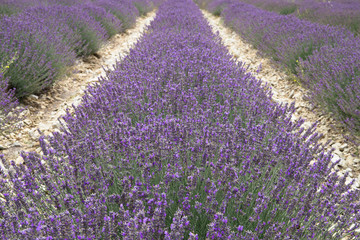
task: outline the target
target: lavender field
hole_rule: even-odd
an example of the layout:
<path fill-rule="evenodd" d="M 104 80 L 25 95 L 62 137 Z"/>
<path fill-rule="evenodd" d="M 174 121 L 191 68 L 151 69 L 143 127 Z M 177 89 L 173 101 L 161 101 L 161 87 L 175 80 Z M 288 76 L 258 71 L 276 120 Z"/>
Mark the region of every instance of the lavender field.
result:
<path fill-rule="evenodd" d="M 360 34 L 360 2 L 356 0 L 330 0 L 326 1 L 320 0 L 240 0 L 246 2 L 267 10 L 276 12 L 282 15 L 287 15 L 291 14 L 296 16 L 301 19 L 306 19 L 314 22 L 318 22 L 323 24 L 327 24 L 346 27 L 356 35 Z"/>
<path fill-rule="evenodd" d="M 360 126 L 360 80 L 359 76 L 360 58 L 359 38 L 345 28 L 338 27 L 316 23 L 300 19 L 293 15 L 283 15 L 261 9 L 249 4 L 230 0 L 216 0 L 214 1 L 200 1 L 209 11 L 222 17 L 226 25 L 232 28 L 263 53 L 279 63 L 305 87 L 310 90 L 309 97 L 314 104 L 322 106 L 326 111 L 331 112 L 336 119 L 343 123 L 354 136 L 359 136 Z M 312 7 L 302 2 L 303 6 Z M 344 14 L 348 13 L 344 10 Z"/>
<path fill-rule="evenodd" d="M 305 129 L 302 119 L 294 121 L 292 117 L 296 110 L 294 104 L 283 104 L 273 101 L 271 89 L 249 72 L 245 64 L 236 61 L 201 13 L 200 7 L 219 14 L 230 27 L 268 54 L 272 54 L 302 80 L 305 86 L 326 86 L 330 95 L 337 94 L 343 88 L 329 84 L 343 76 L 342 69 L 332 75 L 314 68 L 323 64 L 331 69 L 331 63 L 323 61 L 318 51 L 328 51 L 327 60 L 338 57 L 339 37 L 345 46 L 357 38 L 344 29 L 312 23 L 293 33 L 282 34 L 282 24 L 287 24 L 288 29 L 296 29 L 296 20 L 283 23 L 282 18 L 238 1 L 175 0 L 159 1 L 131 0 L 61 1 L 49 1 L 45 4 L 39 0 L 27 5 L 19 1 L 0 3 L 0 64 L 1 115 L 4 127 L 22 114 L 8 114 L 26 95 L 39 94 L 51 87 L 54 81 L 61 80 L 61 72 L 81 57 L 95 55 L 109 37 L 133 26 L 137 18 L 156 9 L 156 16 L 144 33 L 127 55 L 93 85 L 88 85 L 80 104 L 71 108 L 61 119 L 61 129 L 48 136 L 42 134 L 38 140 L 42 152 L 22 152 L 23 165 L 1 156 L 0 195 L 0 239 L 193 239 L 360 239 L 360 191 L 354 187 L 355 181 L 347 181 L 350 173 L 341 176 L 335 168 L 339 161 L 334 162 L 332 152 L 326 152 L 314 125 Z M 338 96 L 343 106 L 350 106 L 349 117 L 339 118 L 354 130 L 358 130 L 358 102 L 354 100 L 350 103 Z M 356 78 L 351 75 L 345 89 L 358 97 Z M 355 71 L 350 53 L 339 50 L 349 62 L 345 66 Z M 271 19 L 273 27 L 265 26 Z M 310 44 L 315 52 L 308 53 Z"/>

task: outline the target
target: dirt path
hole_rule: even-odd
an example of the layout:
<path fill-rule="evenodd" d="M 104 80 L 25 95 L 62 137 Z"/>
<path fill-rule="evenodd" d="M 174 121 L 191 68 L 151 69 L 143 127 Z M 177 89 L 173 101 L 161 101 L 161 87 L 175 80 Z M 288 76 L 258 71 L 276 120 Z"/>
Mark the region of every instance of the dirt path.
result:
<path fill-rule="evenodd" d="M 46 93 L 39 96 L 32 95 L 25 101 L 27 109 L 23 114 L 27 117 L 23 122 L 23 127 L 19 130 L 10 133 L 7 137 L 0 137 L 0 154 L 4 154 L 6 160 L 14 160 L 17 164 L 23 161 L 20 155 L 20 151 L 34 151 L 39 152 L 41 151 L 38 139 L 40 135 L 37 130 L 38 129 L 46 135 L 56 130 L 59 126 L 58 118 L 64 115 L 67 108 L 71 108 L 72 104 L 77 105 L 81 102 L 81 98 L 87 85 L 97 82 L 99 77 L 105 74 L 105 69 L 112 68 L 115 63 L 126 56 L 131 48 L 142 35 L 146 27 L 155 17 L 155 10 L 145 16 L 138 18 L 134 27 L 122 34 L 118 34 L 113 37 L 94 55 L 82 60 L 78 60 L 76 64 L 69 69 L 69 74 L 59 81 Z"/>
<path fill-rule="evenodd" d="M 244 42 L 238 34 L 223 25 L 220 17 L 216 17 L 206 11 L 202 11 L 205 17 L 208 21 L 214 32 L 218 32 L 224 44 L 235 59 L 249 65 L 249 71 L 259 78 L 270 85 L 272 89 L 274 101 L 288 103 L 295 102 L 296 110 L 294 115 L 294 119 L 302 118 L 307 120 L 304 124 L 305 127 L 310 127 L 314 122 L 319 121 L 317 131 L 323 135 L 322 142 L 326 142 L 331 139 L 331 144 L 328 149 L 335 148 L 333 161 L 341 159 L 340 163 L 337 167 L 343 171 L 350 171 L 350 177 L 358 177 L 360 170 L 360 160 L 359 155 L 360 147 L 346 140 L 344 136 L 346 133 L 345 129 L 327 114 L 322 113 L 319 109 L 312 107 L 310 103 L 302 98 L 306 94 L 306 90 L 293 81 L 282 71 L 278 68 L 268 59 L 261 57 L 251 45 Z M 355 185 L 360 188 L 360 177 Z M 257 73 L 260 65 L 261 70 Z"/>

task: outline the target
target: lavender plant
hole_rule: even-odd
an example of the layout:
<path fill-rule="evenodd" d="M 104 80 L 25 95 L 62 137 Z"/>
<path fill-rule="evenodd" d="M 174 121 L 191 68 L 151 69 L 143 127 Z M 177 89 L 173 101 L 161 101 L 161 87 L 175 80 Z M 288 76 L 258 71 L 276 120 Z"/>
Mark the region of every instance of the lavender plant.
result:
<path fill-rule="evenodd" d="M 103 27 L 106 31 L 107 32 L 107 36 L 110 37 L 120 32 L 122 28 L 122 24 L 120 20 L 110 13 L 110 12 L 99 6 L 97 6 L 93 3 L 90 3 L 79 6 L 82 10 L 83 10 L 87 12 L 93 17 L 94 17 L 97 22 L 100 22 Z"/>
<path fill-rule="evenodd" d="M 97 4 L 113 14 L 115 16 L 122 22 L 123 30 L 122 28 L 122 32 L 131 27 L 135 24 L 136 17 L 139 16 L 139 12 L 135 5 L 132 1 L 128 0 L 114 1 L 116 0 L 100 0 L 96 1 L 96 5 Z"/>
<path fill-rule="evenodd" d="M 152 3 L 148 0 L 136 0 L 138 1 L 134 1 L 133 3 L 137 9 L 140 15 L 145 15 L 147 13 L 151 11 L 152 7 Z"/>
<path fill-rule="evenodd" d="M 300 62 L 299 70 L 302 82 L 311 90 L 311 99 L 315 102 L 321 105 L 329 111 L 333 112 L 335 117 L 346 124 L 350 130 L 356 133 L 360 133 L 360 66 L 357 60 L 360 56 L 360 50 L 359 42 L 357 38 L 350 37 L 338 43 L 335 47 L 327 45 L 315 52 L 305 61 Z"/>
<path fill-rule="evenodd" d="M 73 60 L 75 56 L 70 46 L 64 43 L 75 43 L 71 41 L 64 42 L 64 37 L 53 31 L 58 29 L 61 34 L 65 32 L 66 36 L 70 36 L 71 32 L 62 31 L 66 25 L 59 24 L 58 22 L 48 20 L 46 25 L 43 24 L 44 18 L 37 16 L 28 12 L 25 12 L 15 17 L 3 17 L 0 25 L 1 47 L 0 54 L 1 58 L 1 62 L 13 57 L 16 52 L 17 57 L 7 70 L 3 77 L 9 78 L 9 83 L 12 88 L 16 88 L 16 93 L 17 97 L 22 97 L 34 93 L 38 93 L 42 90 L 50 85 L 65 69 Z"/>
<path fill-rule="evenodd" d="M 56 19 L 64 22 L 76 33 L 80 34 L 82 41 L 82 47 L 74 49 L 78 55 L 88 55 L 94 53 L 99 49 L 101 45 L 108 37 L 105 30 L 102 25 L 98 22 L 86 11 L 82 7 L 77 5 L 73 6 L 58 6 L 54 5 L 51 10 L 53 15 Z"/>
<path fill-rule="evenodd" d="M 126 29 L 134 24 L 138 13 L 134 4 L 141 6 L 147 13 L 152 7 L 151 2 L 143 1 L 114 1 L 110 0 L 96 1 L 73 1 L 67 2 L 55 0 L 50 1 L 36 0 L 24 2 L 20 0 L 3 2 L 0 6 L 8 6 L 14 9 L 21 9 L 20 13 L 13 16 L 3 16 L 0 25 L 0 63 L 4 63 L 16 53 L 19 56 L 4 75 L 8 80 L 10 88 L 16 89 L 16 97 L 21 98 L 33 94 L 38 94 L 45 90 L 64 73 L 67 67 L 72 64 L 76 56 L 82 56 L 95 53 L 108 37 Z M 117 19 L 113 13 L 123 13 L 122 19 Z M 109 9 L 100 6 L 105 4 Z"/>

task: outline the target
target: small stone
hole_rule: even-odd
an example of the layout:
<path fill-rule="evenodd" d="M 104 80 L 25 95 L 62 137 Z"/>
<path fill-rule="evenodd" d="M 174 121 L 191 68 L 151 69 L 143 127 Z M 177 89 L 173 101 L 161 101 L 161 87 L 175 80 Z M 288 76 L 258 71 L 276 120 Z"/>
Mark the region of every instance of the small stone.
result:
<path fill-rule="evenodd" d="M 39 141 L 38 141 L 34 142 L 34 143 L 30 145 L 30 147 L 35 148 L 39 147 L 40 145 Z"/>
<path fill-rule="evenodd" d="M 24 161 L 22 157 L 21 156 L 17 157 L 17 159 L 15 160 L 15 164 L 19 165 L 24 163 Z"/>
<path fill-rule="evenodd" d="M 332 146 L 332 148 L 339 149 L 340 149 L 341 144 L 338 142 L 336 144 L 335 142 Z"/>
<path fill-rule="evenodd" d="M 49 125 L 43 123 L 39 123 L 38 128 L 42 131 L 43 131 L 49 128 Z"/>
<path fill-rule="evenodd" d="M 352 156 L 348 156 L 347 155 L 346 160 L 349 164 L 350 166 L 354 165 L 354 160 L 355 160 Z"/>
<path fill-rule="evenodd" d="M 60 129 L 62 126 L 60 122 L 58 121 L 57 121 L 53 123 L 52 128 L 53 129 Z"/>
<path fill-rule="evenodd" d="M 0 160 L 0 170 L 3 171 L 7 176 L 8 172 L 8 168 L 7 170 L 6 168 Z"/>
<path fill-rule="evenodd" d="M 30 113 L 29 109 L 25 109 L 25 110 L 21 112 L 19 116 L 22 118 L 28 116 Z"/>
<path fill-rule="evenodd" d="M 29 97 L 28 95 L 28 100 L 34 101 L 39 99 L 39 97 L 33 94 L 32 93 Z"/>
<path fill-rule="evenodd" d="M 348 147 L 348 144 L 345 143 L 339 147 L 340 152 L 341 151 L 345 151 L 343 150 Z"/>
<path fill-rule="evenodd" d="M 293 90 L 292 90 L 289 95 L 289 98 L 293 98 L 294 96 L 295 91 Z"/>
<path fill-rule="evenodd" d="M 0 150 L 5 150 L 9 148 L 3 145 L 0 145 Z"/>
<path fill-rule="evenodd" d="M 21 143 L 17 142 L 15 142 L 10 146 L 13 147 L 21 147 L 22 146 Z"/>
<path fill-rule="evenodd" d="M 30 125 L 32 124 L 32 121 L 29 119 L 25 119 L 23 122 L 25 123 L 23 124 Z"/>
<path fill-rule="evenodd" d="M 29 131 L 29 136 L 34 140 L 38 140 L 40 136 L 39 131 L 38 133 L 37 129 L 33 129 Z"/>
<path fill-rule="evenodd" d="M 358 186 L 359 189 L 360 187 L 360 174 L 355 180 L 355 184 L 359 185 Z"/>
<path fill-rule="evenodd" d="M 308 129 L 313 125 L 309 122 L 304 122 L 302 126 L 306 131 Z"/>
<path fill-rule="evenodd" d="M 343 153 L 338 150 L 335 150 L 334 153 L 335 154 L 339 156 L 339 157 L 343 159 L 344 157 Z"/>
<path fill-rule="evenodd" d="M 350 184 L 353 180 L 353 178 L 349 177 L 347 177 L 345 183 L 346 185 Z M 350 175 L 349 174 L 349 176 L 350 176 Z"/>
<path fill-rule="evenodd" d="M 332 163 L 334 163 L 340 160 L 340 161 L 337 165 L 341 167 L 344 167 L 345 166 L 345 162 L 339 155 L 335 154 L 333 154 L 333 156 L 331 160 Z"/>
<path fill-rule="evenodd" d="M 99 53 L 95 53 L 93 54 L 96 58 L 100 59 L 102 57 Z"/>

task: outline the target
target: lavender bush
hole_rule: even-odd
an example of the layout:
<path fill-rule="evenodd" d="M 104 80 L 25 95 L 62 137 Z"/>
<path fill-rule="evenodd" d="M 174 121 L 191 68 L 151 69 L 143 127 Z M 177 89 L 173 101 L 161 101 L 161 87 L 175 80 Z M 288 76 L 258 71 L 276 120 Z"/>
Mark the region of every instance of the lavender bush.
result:
<path fill-rule="evenodd" d="M 334 47 L 327 45 L 316 51 L 306 60 L 300 62 L 299 71 L 301 80 L 311 91 L 311 98 L 329 111 L 334 112 L 337 119 L 345 123 L 350 129 L 356 133 L 360 133 L 360 62 L 357 60 L 360 59 L 360 43 L 358 38 L 349 37 L 348 39 L 344 39 Z"/>
<path fill-rule="evenodd" d="M 137 0 L 133 2 L 135 6 L 139 12 L 140 15 L 144 15 L 149 12 L 150 12 L 153 7 L 151 1 L 147 0 Z"/>
<path fill-rule="evenodd" d="M 8 6 L 15 9 L 20 9 L 18 14 L 11 16 L 2 15 L 0 26 L 0 63 L 4 63 L 16 53 L 18 56 L 4 75 L 8 80 L 9 85 L 12 89 L 16 89 L 16 97 L 21 98 L 33 94 L 38 94 L 47 88 L 64 73 L 67 67 L 73 63 L 75 57 L 88 55 L 96 52 L 105 40 L 116 33 L 123 31 L 134 24 L 139 13 L 136 8 L 135 4 L 143 9 L 143 14 L 149 11 L 154 7 L 149 1 L 131 1 L 127 0 L 119 1 L 108 0 L 92 1 L 60 1 L 56 0 L 48 1 L 39 0 L 29 1 L 25 4 L 20 0 L 16 1 L 3 1 L 0 6 Z M 113 13 L 123 13 L 122 18 L 117 18 L 121 15 Z"/>
<path fill-rule="evenodd" d="M 122 22 L 112 14 L 110 12 L 99 6 L 97 6 L 93 3 L 88 3 L 80 6 L 78 7 L 84 11 L 89 13 L 97 22 L 101 23 L 102 27 L 106 30 L 108 38 L 120 32 L 122 28 Z"/>
<path fill-rule="evenodd" d="M 204 1 L 203 5 L 211 12 L 215 13 L 217 6 L 221 6 L 224 22 L 257 48 L 264 54 L 281 63 L 289 73 L 299 80 L 306 87 L 311 90 L 309 98 L 315 103 L 324 106 L 325 110 L 333 113 L 334 117 L 344 124 L 350 131 L 353 136 L 359 135 L 360 117 L 360 103 L 359 98 L 360 94 L 358 73 L 359 65 L 358 59 L 359 39 L 345 29 L 320 24 L 298 19 L 294 16 L 285 16 L 263 10 L 249 4 L 226 0 Z"/>
<path fill-rule="evenodd" d="M 51 7 L 52 14 L 54 14 L 54 18 L 64 22 L 76 33 L 80 34 L 83 44 L 79 49 L 75 49 L 78 55 L 88 55 L 94 53 L 99 49 L 101 45 L 108 37 L 104 28 L 99 22 L 80 6 L 67 6 L 55 5 Z"/>
<path fill-rule="evenodd" d="M 46 25 L 43 24 L 44 20 L 41 16 L 25 12 L 16 17 L 3 17 L 0 26 L 0 31 L 1 41 L 0 52 L 1 62 L 12 57 L 15 53 L 18 57 L 9 67 L 4 76 L 9 79 L 9 83 L 12 88 L 16 88 L 17 97 L 22 97 L 34 93 L 38 93 L 43 89 L 50 85 L 56 78 L 60 74 L 64 71 L 65 67 L 71 63 L 75 57 L 70 45 L 64 44 L 67 43 L 73 44 L 75 41 L 65 42 L 64 37 L 69 36 L 72 40 L 72 32 L 64 31 L 64 27 L 68 31 L 67 25 L 57 23 L 55 19 L 46 21 Z M 65 33 L 65 36 L 58 34 L 57 30 L 61 33 Z"/>
<path fill-rule="evenodd" d="M 139 12 L 137 8 L 135 6 L 132 1 L 128 0 L 122 0 L 118 1 L 112 0 L 97 0 L 96 4 L 104 8 L 119 19 L 122 23 L 123 28 L 122 31 L 124 31 L 129 28 L 133 26 L 135 23 L 136 17 L 139 16 Z"/>
<path fill-rule="evenodd" d="M 295 239 L 338 239 L 344 236 L 354 240 L 360 235 L 354 230 L 359 227 L 359 192 L 350 190 L 352 184 L 345 184 L 346 175 L 340 178 L 334 171 L 330 153 L 324 153 L 313 128 L 306 131 L 301 127 L 302 121 L 294 123 L 290 121 L 294 106 L 281 106 L 271 101 L 271 93 L 241 65 L 234 61 L 211 29 L 194 3 L 189 0 L 168 0 L 160 6 L 156 17 L 146 33 L 126 58 L 97 85 L 88 88 L 81 104 L 63 118 L 63 128 L 48 139 L 40 138 L 43 157 L 33 153 L 22 154 L 26 165 L 4 164 L 9 170 L 0 183 L 2 195 L 0 203 L 0 234 L 3 239 L 60 239 Z"/>

